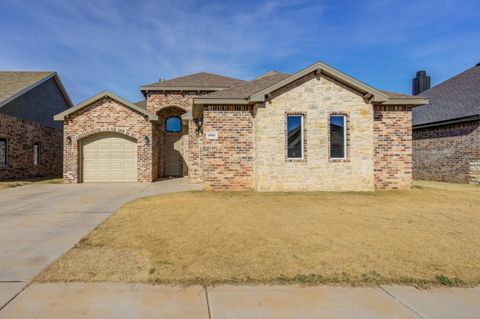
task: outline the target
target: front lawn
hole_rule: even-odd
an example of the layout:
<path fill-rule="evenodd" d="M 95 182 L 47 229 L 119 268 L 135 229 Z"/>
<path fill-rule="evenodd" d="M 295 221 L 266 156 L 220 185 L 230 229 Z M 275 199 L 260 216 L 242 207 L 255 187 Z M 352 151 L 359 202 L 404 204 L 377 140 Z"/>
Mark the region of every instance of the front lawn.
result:
<path fill-rule="evenodd" d="M 429 182 L 416 182 L 413 190 L 369 193 L 231 193 L 191 192 L 145 198 L 128 203 L 87 236 L 75 247 L 37 277 L 37 281 L 118 281 L 187 284 L 250 283 L 290 283 L 311 284 L 334 283 L 357 285 L 372 285 L 386 283 L 412 284 L 425 286 L 438 284 L 449 285 L 480 285 L 480 186 Z"/>

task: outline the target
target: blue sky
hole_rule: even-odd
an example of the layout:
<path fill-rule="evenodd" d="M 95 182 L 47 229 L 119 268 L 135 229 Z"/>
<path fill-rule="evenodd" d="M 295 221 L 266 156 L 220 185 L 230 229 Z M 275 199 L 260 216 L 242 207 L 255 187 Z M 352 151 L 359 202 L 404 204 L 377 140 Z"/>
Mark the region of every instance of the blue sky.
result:
<path fill-rule="evenodd" d="M 201 71 L 212 72 L 245 79 L 251 79 L 271 69 L 293 73 L 319 60 L 378 88 L 410 94 L 411 79 L 417 70 L 426 69 L 436 84 L 480 62 L 480 0 L 364 1 L 307 1 L 284 0 L 266 1 L 182 1 L 126 1 L 0 0 L 0 70 L 53 70 L 58 71 L 75 104 L 103 90 L 109 90 L 132 101 L 140 100 L 139 85 Z"/>

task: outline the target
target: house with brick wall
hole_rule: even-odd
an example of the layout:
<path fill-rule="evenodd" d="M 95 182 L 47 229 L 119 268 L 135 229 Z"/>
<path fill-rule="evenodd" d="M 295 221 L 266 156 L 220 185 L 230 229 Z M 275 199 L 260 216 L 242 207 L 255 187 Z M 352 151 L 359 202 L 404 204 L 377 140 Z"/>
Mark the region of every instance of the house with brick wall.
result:
<path fill-rule="evenodd" d="M 428 99 L 378 90 L 323 63 L 318 62 L 294 74 L 288 74 L 272 71 L 248 81 L 207 73 L 194 74 L 141 86 L 145 100 L 133 104 L 110 92 L 103 92 L 55 116 L 64 126 L 64 179 L 66 183 L 95 182 L 150 182 L 165 176 L 187 176 L 191 182 L 202 183 L 205 190 L 312 191 L 366 191 L 410 188 L 412 179 L 412 108 L 428 103 Z"/>
<path fill-rule="evenodd" d="M 0 71 L 0 180 L 20 179 L 38 177 L 62 176 L 63 140 L 63 129 L 62 124 L 53 120 L 54 115 L 65 110 L 73 105 L 57 73 L 53 72 L 22 72 Z"/>
<path fill-rule="evenodd" d="M 433 88 L 429 88 L 429 78 L 424 71 L 418 72 L 414 82 L 414 94 L 430 99 L 430 104 L 413 109 L 413 170 L 414 178 L 419 179 L 442 181 L 480 184 L 480 63 L 439 84 Z"/>

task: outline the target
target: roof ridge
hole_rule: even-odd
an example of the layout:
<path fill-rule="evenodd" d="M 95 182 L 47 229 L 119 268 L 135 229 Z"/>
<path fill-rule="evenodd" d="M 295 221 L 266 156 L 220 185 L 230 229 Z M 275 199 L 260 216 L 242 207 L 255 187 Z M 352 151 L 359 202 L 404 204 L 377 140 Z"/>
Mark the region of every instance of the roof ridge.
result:
<path fill-rule="evenodd" d="M 189 74 L 181 76 L 166 80 L 156 82 L 140 86 L 141 90 L 153 90 L 156 88 L 168 89 L 172 90 L 177 89 L 188 88 L 193 90 L 198 89 L 206 88 L 210 88 L 213 90 L 217 90 L 231 87 L 246 81 L 240 79 L 218 74 L 206 72 L 196 72 L 198 73 Z"/>

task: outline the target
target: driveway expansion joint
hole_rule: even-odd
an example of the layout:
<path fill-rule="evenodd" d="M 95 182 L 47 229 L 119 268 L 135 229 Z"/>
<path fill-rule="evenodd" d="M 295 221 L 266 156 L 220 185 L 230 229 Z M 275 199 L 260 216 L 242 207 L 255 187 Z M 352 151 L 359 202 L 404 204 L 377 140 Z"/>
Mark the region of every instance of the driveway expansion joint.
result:
<path fill-rule="evenodd" d="M 386 293 L 386 294 L 406 308 L 417 316 L 422 319 L 429 319 L 422 315 L 409 305 L 402 300 L 398 298 L 393 294 L 391 293 L 385 288 L 381 286 L 379 286 L 379 289 Z"/>
<path fill-rule="evenodd" d="M 208 311 L 208 318 L 211 319 L 212 319 L 211 314 L 210 305 L 208 295 L 208 286 L 203 286 L 204 293 L 205 293 L 207 309 Z"/>

